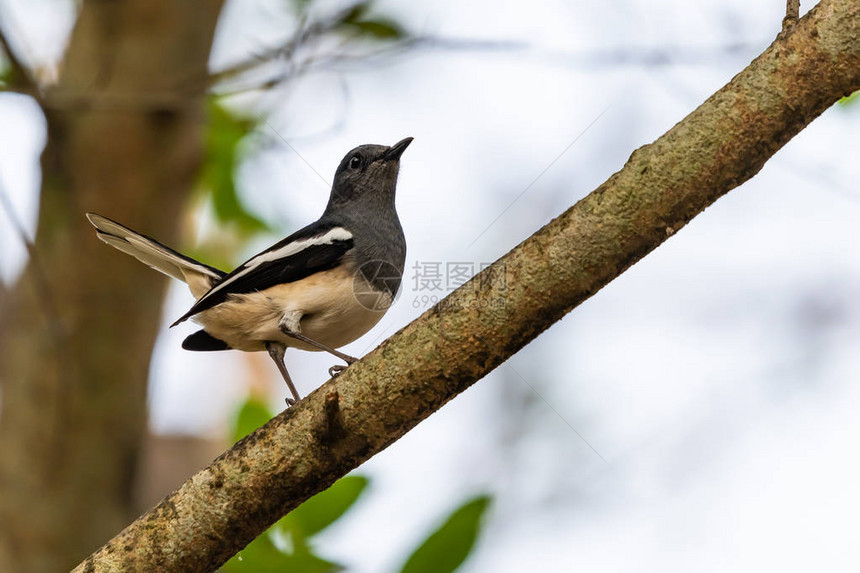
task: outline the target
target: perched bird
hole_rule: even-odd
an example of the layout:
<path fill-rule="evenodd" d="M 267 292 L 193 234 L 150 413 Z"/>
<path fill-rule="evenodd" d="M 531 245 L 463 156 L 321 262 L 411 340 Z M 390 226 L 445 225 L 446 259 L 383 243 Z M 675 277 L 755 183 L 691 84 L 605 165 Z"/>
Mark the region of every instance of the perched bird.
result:
<path fill-rule="evenodd" d="M 348 153 L 337 168 L 328 204 L 321 218 L 251 258 L 229 273 L 198 262 L 101 215 L 87 213 L 101 240 L 165 274 L 187 283 L 197 301 L 172 327 L 190 318 L 204 328 L 187 337 L 182 345 L 186 350 L 206 351 L 217 350 L 268 351 L 293 395 L 286 400 L 289 406 L 301 399 L 283 361 L 286 347 L 328 352 L 350 364 L 357 359 L 335 350 L 361 337 L 381 319 L 399 289 L 405 261 L 406 242 L 394 203 L 400 156 L 412 141 L 411 136 L 391 146 L 361 145 Z M 328 370 L 334 376 L 347 367 L 339 365 Z"/>

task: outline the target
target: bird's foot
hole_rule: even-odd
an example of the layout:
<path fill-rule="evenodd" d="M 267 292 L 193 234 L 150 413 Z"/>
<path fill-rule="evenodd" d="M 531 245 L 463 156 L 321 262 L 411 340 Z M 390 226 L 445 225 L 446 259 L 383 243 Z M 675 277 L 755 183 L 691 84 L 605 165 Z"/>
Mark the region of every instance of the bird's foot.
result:
<path fill-rule="evenodd" d="M 286 406 L 289 407 L 290 407 L 297 403 L 298 402 L 294 399 L 289 397 L 286 397 L 285 400 Z"/>
<path fill-rule="evenodd" d="M 350 366 L 348 365 L 334 365 L 328 369 L 329 375 L 333 378 L 338 376 Z"/>

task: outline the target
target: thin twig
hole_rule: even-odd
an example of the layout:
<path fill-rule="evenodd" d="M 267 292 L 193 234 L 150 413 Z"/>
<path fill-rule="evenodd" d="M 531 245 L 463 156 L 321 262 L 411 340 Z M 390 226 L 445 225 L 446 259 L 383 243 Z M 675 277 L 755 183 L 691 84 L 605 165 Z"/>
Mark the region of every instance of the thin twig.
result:
<path fill-rule="evenodd" d="M 425 36 L 404 39 L 375 49 L 358 53 L 350 50 L 337 50 L 322 56 L 315 55 L 299 62 L 288 60 L 286 69 L 279 69 L 277 62 L 286 47 L 269 50 L 269 59 L 265 53 L 256 55 L 250 60 L 210 76 L 209 85 L 221 97 L 256 91 L 268 91 L 308 73 L 322 69 L 345 71 L 359 69 L 359 65 L 377 65 L 385 58 L 393 58 L 408 51 L 427 50 L 468 52 L 515 53 L 521 57 L 532 58 L 547 64 L 589 69 L 602 69 L 621 66 L 658 67 L 680 64 L 693 64 L 746 55 L 756 46 L 756 42 L 739 42 L 718 46 L 668 46 L 645 49 L 632 47 L 578 53 L 541 50 L 520 42 L 487 41 Z"/>
<path fill-rule="evenodd" d="M 12 227 L 26 249 L 30 259 L 30 264 L 34 290 L 53 338 L 59 347 L 64 335 L 64 330 L 56 302 L 40 258 L 37 248 L 27 235 L 24 225 L 17 216 L 1 179 L 0 180 L 0 205 L 6 213 Z"/>
<path fill-rule="evenodd" d="M 282 45 L 268 49 L 253 55 L 247 59 L 207 75 L 203 80 L 206 88 L 211 88 L 218 84 L 238 77 L 266 65 L 279 61 L 289 62 L 300 47 L 305 47 L 312 41 L 333 30 L 342 23 L 344 18 L 354 8 L 350 7 L 325 20 L 308 25 L 306 19 L 301 21 L 292 37 Z M 197 78 L 180 85 L 180 89 L 184 89 L 197 86 L 202 78 Z"/>

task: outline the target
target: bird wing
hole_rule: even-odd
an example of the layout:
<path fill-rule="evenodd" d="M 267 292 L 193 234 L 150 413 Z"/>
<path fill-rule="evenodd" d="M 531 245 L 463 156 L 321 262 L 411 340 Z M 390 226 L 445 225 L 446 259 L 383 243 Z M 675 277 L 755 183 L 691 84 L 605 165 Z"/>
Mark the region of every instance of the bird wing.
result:
<path fill-rule="evenodd" d="M 174 326 L 196 314 L 211 308 L 225 301 L 231 294 L 242 294 L 261 291 L 276 285 L 298 281 L 315 273 L 331 269 L 338 265 L 346 254 L 353 246 L 353 237 L 349 231 L 339 225 L 315 223 L 297 232 L 250 259 L 225 276 L 198 300 L 188 312 L 170 326 Z"/>

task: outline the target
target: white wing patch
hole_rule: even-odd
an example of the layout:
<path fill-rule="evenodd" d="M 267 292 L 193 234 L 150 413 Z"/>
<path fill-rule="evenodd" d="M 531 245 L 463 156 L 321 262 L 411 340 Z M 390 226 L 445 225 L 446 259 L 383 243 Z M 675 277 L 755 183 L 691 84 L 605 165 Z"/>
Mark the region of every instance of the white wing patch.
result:
<path fill-rule="evenodd" d="M 261 264 L 294 255 L 311 246 L 320 245 L 331 244 L 335 241 L 345 241 L 352 238 L 352 233 L 341 227 L 335 227 L 324 234 L 316 237 L 295 241 L 275 250 L 262 253 L 251 259 L 245 264 L 248 270 L 252 269 Z"/>
<path fill-rule="evenodd" d="M 218 284 L 203 296 L 198 302 L 199 303 L 228 286 L 237 280 L 250 273 L 259 266 L 264 263 L 286 258 L 295 255 L 308 248 L 321 245 L 329 245 L 336 241 L 344 241 L 352 238 L 352 234 L 347 230 L 341 227 L 335 227 L 321 235 L 295 241 L 274 250 L 264 252 L 256 256 L 243 265 L 242 270 L 225 281 Z"/>

